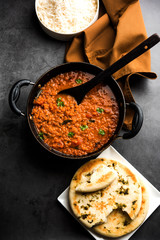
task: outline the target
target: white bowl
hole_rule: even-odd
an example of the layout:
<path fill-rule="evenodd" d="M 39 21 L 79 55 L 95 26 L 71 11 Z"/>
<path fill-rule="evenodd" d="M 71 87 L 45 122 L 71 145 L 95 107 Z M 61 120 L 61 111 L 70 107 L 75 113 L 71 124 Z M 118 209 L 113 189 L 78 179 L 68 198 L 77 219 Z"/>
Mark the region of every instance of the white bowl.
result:
<path fill-rule="evenodd" d="M 89 24 L 89 25 L 85 27 L 85 28 L 78 32 L 67 34 L 69 33 L 62 33 L 56 32 L 46 27 L 39 18 L 38 16 L 37 9 L 38 1 L 40 0 L 35 0 L 35 9 L 37 17 L 39 21 L 40 25 L 44 31 L 45 32 L 50 36 L 58 40 L 64 41 L 68 41 L 70 40 L 78 34 L 86 29 L 90 26 L 98 19 L 99 11 L 99 0 L 97 0 L 97 10 L 95 15 L 93 19 Z"/>

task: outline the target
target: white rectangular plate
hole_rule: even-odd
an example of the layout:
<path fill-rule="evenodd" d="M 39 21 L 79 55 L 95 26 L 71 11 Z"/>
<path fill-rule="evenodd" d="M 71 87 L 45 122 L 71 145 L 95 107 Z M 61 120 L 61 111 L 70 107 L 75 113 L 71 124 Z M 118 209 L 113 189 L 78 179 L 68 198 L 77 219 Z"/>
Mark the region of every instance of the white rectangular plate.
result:
<path fill-rule="evenodd" d="M 141 177 L 141 178 L 144 182 L 148 188 L 149 194 L 149 208 L 148 213 L 145 220 L 151 215 L 160 204 L 160 193 L 149 181 L 132 166 L 126 159 L 122 156 L 111 146 L 106 150 L 104 151 L 97 157 L 100 158 L 107 158 L 120 161 L 126 165 L 134 172 Z M 58 197 L 58 200 L 71 214 L 74 218 L 74 216 L 70 208 L 69 203 L 68 197 L 69 187 Z M 100 237 L 93 232 L 89 229 L 87 229 L 84 225 L 83 227 L 97 240 L 109 240 L 109 238 Z M 138 228 L 137 229 L 130 233 L 122 237 L 118 238 L 120 240 L 127 240 L 136 232 Z M 76 217 L 75 219 L 78 221 L 78 220 Z"/>

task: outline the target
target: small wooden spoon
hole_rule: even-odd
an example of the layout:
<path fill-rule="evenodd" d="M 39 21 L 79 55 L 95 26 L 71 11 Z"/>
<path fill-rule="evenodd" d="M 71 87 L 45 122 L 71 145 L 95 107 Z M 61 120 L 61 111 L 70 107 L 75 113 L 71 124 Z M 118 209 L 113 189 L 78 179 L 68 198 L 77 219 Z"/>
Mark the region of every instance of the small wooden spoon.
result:
<path fill-rule="evenodd" d="M 154 46 L 160 41 L 160 37 L 156 34 L 154 34 L 148 38 L 140 44 L 135 48 L 128 53 L 105 70 L 101 72 L 92 79 L 89 81 L 85 83 L 78 86 L 60 91 L 58 94 L 67 94 L 73 96 L 77 102 L 78 106 L 80 104 L 87 93 L 98 84 L 103 81 L 106 81 L 107 83 L 107 78 L 112 76 L 111 75 L 132 61 L 136 58 L 144 53 Z"/>

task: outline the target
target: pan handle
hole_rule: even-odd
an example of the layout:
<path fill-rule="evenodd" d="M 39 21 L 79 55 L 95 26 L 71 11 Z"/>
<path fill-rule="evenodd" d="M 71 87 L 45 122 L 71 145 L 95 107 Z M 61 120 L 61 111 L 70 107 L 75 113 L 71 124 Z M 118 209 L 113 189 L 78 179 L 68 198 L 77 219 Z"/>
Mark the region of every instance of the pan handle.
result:
<path fill-rule="evenodd" d="M 123 139 L 130 139 L 134 137 L 136 135 L 137 135 L 141 128 L 143 123 L 143 112 L 141 108 L 137 103 L 132 102 L 130 103 L 126 103 L 126 105 L 130 106 L 135 112 L 132 123 L 132 129 L 129 131 L 125 133 L 121 136 L 118 137 L 121 137 Z"/>
<path fill-rule="evenodd" d="M 13 85 L 10 91 L 9 96 L 9 105 L 11 109 L 16 115 L 21 116 L 25 116 L 25 114 L 19 109 L 18 108 L 16 105 L 17 102 L 20 96 L 20 93 L 21 87 L 30 85 L 34 85 L 34 83 L 27 79 L 24 79 L 20 80 Z"/>

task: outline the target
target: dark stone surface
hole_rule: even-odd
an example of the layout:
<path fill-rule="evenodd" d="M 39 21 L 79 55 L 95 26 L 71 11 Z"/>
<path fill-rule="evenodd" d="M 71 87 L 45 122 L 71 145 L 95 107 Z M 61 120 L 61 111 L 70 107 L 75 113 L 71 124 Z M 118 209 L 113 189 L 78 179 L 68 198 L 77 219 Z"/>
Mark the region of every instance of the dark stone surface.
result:
<path fill-rule="evenodd" d="M 31 134 L 25 118 L 15 116 L 11 111 L 8 105 L 8 94 L 11 87 L 18 79 L 27 78 L 35 82 L 40 75 L 52 67 L 63 63 L 65 48 L 65 43 L 57 41 L 44 34 L 38 24 L 35 16 L 33 0 L 24 1 L 20 0 L 1 0 L 0 17 L 0 117 L 0 240 L 34 240 L 93 239 L 67 212 L 56 200 L 62 191 L 69 185 L 71 178 L 76 170 L 85 161 L 66 161 L 59 159 L 40 147 Z M 142 107 L 144 114 L 144 123 L 141 131 L 136 137 L 130 140 L 118 140 L 112 145 L 154 185 L 160 191 L 160 115 L 159 111 L 160 107 L 160 62 L 159 58 L 160 54 L 160 44 L 151 50 L 152 62 L 152 70 L 158 74 L 157 80 L 149 80 L 147 79 L 132 83 L 132 87 L 135 99 Z M 155 32 L 160 32 L 159 18 L 160 4 L 159 0 L 149 1 L 151 0 L 142 1 L 140 1 L 148 36 Z M 141 228 L 134 235 L 131 239 L 152 240 L 158 240 L 160 235 L 159 221 L 160 217 L 160 211 L 158 208 Z M 26 105 L 26 101 L 30 88 L 23 88 L 19 104 L 20 108 L 24 109 Z"/>

